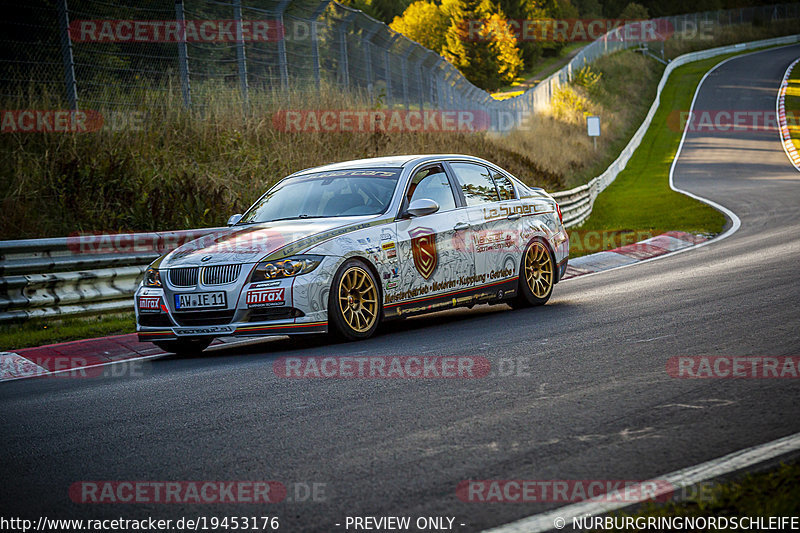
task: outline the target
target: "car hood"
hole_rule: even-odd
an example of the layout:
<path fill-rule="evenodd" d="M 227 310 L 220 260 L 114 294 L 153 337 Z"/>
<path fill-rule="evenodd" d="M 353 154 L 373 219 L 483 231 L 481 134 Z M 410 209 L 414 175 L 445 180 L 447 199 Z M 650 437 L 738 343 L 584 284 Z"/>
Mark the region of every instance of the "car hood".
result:
<path fill-rule="evenodd" d="M 324 240 L 347 233 L 368 225 L 372 225 L 379 216 L 371 216 L 298 219 L 272 222 L 243 226 L 236 226 L 206 235 L 179 247 L 167 255 L 161 263 L 162 268 L 239 263 L 253 263 L 273 255 L 283 257 L 298 253 Z"/>

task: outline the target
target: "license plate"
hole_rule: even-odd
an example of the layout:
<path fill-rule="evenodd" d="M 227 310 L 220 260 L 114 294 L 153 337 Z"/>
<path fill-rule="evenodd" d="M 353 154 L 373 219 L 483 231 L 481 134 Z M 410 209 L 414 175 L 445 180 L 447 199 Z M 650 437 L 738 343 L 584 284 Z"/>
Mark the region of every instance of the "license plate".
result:
<path fill-rule="evenodd" d="M 193 293 L 175 294 L 175 306 L 176 310 L 196 309 L 202 309 L 226 307 L 226 294 L 223 290 L 218 292 Z"/>

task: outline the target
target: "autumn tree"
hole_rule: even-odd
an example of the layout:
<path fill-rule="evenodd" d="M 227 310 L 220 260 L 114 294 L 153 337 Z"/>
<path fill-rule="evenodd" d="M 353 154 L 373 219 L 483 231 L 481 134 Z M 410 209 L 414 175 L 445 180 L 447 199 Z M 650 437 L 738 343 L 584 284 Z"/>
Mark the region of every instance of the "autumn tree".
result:
<path fill-rule="evenodd" d="M 419 0 L 410 5 L 401 16 L 395 17 L 389 27 L 425 47 L 440 53 L 445 43 L 445 33 L 450 23 L 449 17 L 440 6 L 431 1 Z"/>
<path fill-rule="evenodd" d="M 437 52 L 459 69 L 469 81 L 485 89 L 494 89 L 513 81 L 522 69 L 523 63 L 516 37 L 501 8 L 490 0 L 442 0 L 441 5 L 428 0 L 418 0 L 409 6 L 402 16 L 395 18 L 391 25 L 394 30 Z"/>

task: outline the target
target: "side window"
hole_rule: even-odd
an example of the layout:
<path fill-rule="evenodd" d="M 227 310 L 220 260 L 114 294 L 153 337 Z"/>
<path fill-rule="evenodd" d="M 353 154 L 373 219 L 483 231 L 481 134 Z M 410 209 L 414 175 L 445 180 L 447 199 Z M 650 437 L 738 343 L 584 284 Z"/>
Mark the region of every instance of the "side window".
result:
<path fill-rule="evenodd" d="M 504 175 L 498 172 L 493 172 L 493 178 L 499 192 L 501 200 L 511 200 L 516 198 L 514 187 L 510 179 Z"/>
<path fill-rule="evenodd" d="M 414 200 L 424 198 L 430 199 L 435 201 L 439 204 L 440 208 L 439 212 L 455 209 L 455 199 L 446 174 L 441 167 L 436 166 L 422 170 L 415 174 L 411 181 L 407 195 L 407 199 L 409 204 Z"/>
<path fill-rule="evenodd" d="M 488 169 L 484 166 L 470 163 L 450 163 L 453 169 L 458 178 L 468 206 L 480 205 L 486 203 L 495 202 L 499 200 L 498 194 Z"/>

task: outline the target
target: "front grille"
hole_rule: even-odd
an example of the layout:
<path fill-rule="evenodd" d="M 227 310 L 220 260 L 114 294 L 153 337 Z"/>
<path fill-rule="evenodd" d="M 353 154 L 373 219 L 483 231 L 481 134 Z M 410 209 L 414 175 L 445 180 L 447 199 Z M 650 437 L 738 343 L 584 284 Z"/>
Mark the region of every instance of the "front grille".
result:
<path fill-rule="evenodd" d="M 202 274 L 202 281 L 204 285 L 221 285 L 234 282 L 238 277 L 241 271 L 241 264 L 235 264 L 233 265 L 221 265 L 204 267 Z"/>
<path fill-rule="evenodd" d="M 178 287 L 193 287 L 197 285 L 198 277 L 198 267 L 185 267 L 183 268 L 174 268 L 169 270 L 169 280 L 172 285 Z"/>
<path fill-rule="evenodd" d="M 160 313 L 154 313 L 150 314 L 146 313 L 140 313 L 138 319 L 139 325 L 149 327 L 168 327 L 172 326 L 172 323 L 166 314 Z"/>
<path fill-rule="evenodd" d="M 184 326 L 224 325 L 229 324 L 233 318 L 235 310 L 226 310 L 222 311 L 207 311 L 185 312 L 176 312 L 172 314 L 173 318 L 179 325 Z"/>

